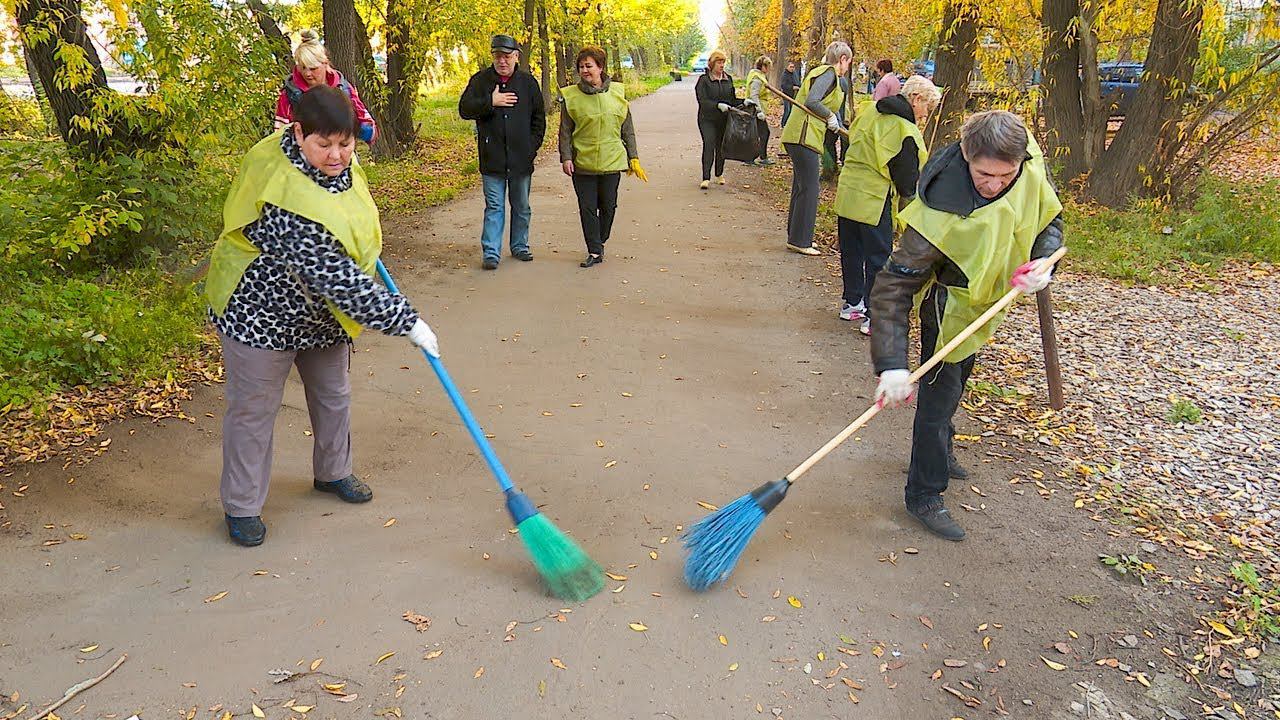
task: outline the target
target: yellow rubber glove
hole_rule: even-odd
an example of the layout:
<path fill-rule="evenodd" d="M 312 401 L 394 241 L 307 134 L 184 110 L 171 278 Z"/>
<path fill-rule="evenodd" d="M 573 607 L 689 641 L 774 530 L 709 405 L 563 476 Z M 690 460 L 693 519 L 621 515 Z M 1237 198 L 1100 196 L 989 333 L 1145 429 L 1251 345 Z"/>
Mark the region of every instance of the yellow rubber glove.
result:
<path fill-rule="evenodd" d="M 629 161 L 628 175 L 636 177 L 647 184 L 648 180 L 647 175 L 642 167 L 638 158 L 634 158 Z"/>

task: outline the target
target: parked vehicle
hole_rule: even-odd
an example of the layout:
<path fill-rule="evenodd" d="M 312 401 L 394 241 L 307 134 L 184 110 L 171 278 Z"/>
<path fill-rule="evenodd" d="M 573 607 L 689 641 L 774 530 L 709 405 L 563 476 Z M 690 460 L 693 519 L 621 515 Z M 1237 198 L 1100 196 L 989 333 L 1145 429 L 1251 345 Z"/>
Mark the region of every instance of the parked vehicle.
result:
<path fill-rule="evenodd" d="M 692 68 L 692 72 L 696 74 L 699 73 L 706 73 L 707 68 L 709 53 L 705 53 L 698 56 L 698 57 L 693 64 Z"/>
<path fill-rule="evenodd" d="M 1099 64 L 1100 95 L 1105 106 L 1109 108 L 1109 114 L 1115 116 L 1125 116 L 1135 100 L 1139 83 L 1144 70 L 1143 64 L 1130 62 L 1108 62 Z"/>

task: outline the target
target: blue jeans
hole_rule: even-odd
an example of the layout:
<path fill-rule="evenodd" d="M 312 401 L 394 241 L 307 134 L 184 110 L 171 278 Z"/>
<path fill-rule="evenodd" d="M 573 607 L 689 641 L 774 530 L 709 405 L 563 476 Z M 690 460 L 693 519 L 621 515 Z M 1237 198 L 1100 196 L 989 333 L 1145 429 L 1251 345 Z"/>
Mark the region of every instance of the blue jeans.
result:
<path fill-rule="evenodd" d="M 506 204 L 508 195 L 512 216 L 510 235 L 510 249 L 513 254 L 528 250 L 529 229 L 531 214 L 529 203 L 531 175 L 505 176 L 483 174 L 482 178 L 485 209 L 481 241 L 484 259 L 499 260 L 501 256 L 502 236 L 506 218 Z"/>

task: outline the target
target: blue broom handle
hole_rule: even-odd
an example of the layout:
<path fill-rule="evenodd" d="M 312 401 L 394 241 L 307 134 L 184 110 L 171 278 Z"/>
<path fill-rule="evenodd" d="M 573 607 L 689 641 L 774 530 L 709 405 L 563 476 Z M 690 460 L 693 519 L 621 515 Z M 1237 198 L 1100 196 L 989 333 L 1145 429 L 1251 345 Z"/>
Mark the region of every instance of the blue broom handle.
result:
<path fill-rule="evenodd" d="M 440 358 L 433 357 L 423 349 L 423 355 L 434 370 L 444 389 L 463 421 L 474 442 L 478 447 L 504 492 L 511 492 L 515 487 L 507 472 L 488 441 L 483 430 L 473 415 L 444 366 Z M 400 294 L 397 286 L 380 259 L 376 262 L 378 274 L 388 289 L 395 294 Z"/>

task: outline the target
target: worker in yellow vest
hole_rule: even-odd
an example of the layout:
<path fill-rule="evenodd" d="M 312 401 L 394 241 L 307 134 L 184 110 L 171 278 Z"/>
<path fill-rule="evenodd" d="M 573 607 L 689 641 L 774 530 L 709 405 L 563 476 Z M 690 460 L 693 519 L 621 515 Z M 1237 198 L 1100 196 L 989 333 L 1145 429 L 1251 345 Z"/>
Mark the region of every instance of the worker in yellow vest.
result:
<path fill-rule="evenodd" d="M 940 101 L 940 92 L 928 78 L 914 74 L 904 86 L 902 94 L 891 95 L 877 101 L 868 99 L 859 107 L 849 130 L 848 152 L 839 179 L 835 202 L 843 284 L 841 319 L 859 322 L 862 334 L 871 335 L 871 324 L 866 299 L 870 296 L 877 273 L 890 256 L 898 210 L 915 196 L 920 171 L 928 158 L 920 127 Z"/>
<path fill-rule="evenodd" d="M 372 490 L 352 473 L 349 370 L 352 341 L 364 327 L 403 337 L 432 355 L 439 355 L 437 337 L 403 296 L 391 294 L 371 277 L 383 245 L 379 219 L 364 173 L 352 154 L 360 127 L 350 98 L 340 89 L 319 84 L 300 95 L 291 124 L 258 142 L 245 156 L 224 205 L 224 225 L 213 251 L 204 292 L 221 342 L 225 373 L 221 497 L 229 536 L 237 545 L 254 546 L 263 543 L 267 529 L 261 518 L 270 479 L 273 428 L 291 366 L 296 366 L 304 386 L 313 437 L 313 487 L 355 504 L 372 500 Z"/>
<path fill-rule="evenodd" d="M 571 177 L 578 202 L 580 219 L 588 254 L 579 267 L 588 268 L 604 262 L 604 247 L 609 239 L 616 211 L 620 175 L 624 171 L 647 183 L 647 178 L 639 161 L 633 122 L 623 85 L 611 81 L 605 71 L 605 53 L 601 48 L 588 46 L 577 53 L 576 64 L 580 78 L 579 84 L 561 88 L 562 109 L 559 132 L 559 150 L 563 173 Z"/>
<path fill-rule="evenodd" d="M 1029 294 L 1047 287 L 1052 269 L 1043 261 L 1062 245 L 1061 204 L 1052 185 L 1042 152 L 1019 117 L 1006 111 L 988 111 L 972 115 L 962 127 L 961 141 L 932 154 L 922 172 L 916 199 L 900 214 L 907 227 L 877 280 L 871 298 L 874 327 L 870 350 L 879 381 L 875 399 L 887 408 L 907 403 L 917 390 L 909 381 L 907 351 L 911 310 L 919 309 L 922 363 L 996 303 L 1013 286 Z M 988 341 L 1005 315 L 998 314 L 922 379 L 913 429 L 911 457 L 905 492 L 906 510 L 934 533 L 949 540 L 962 540 L 966 534 L 942 503 L 949 478 L 964 479 L 969 475 L 953 456 L 953 419 L 979 349 Z"/>
<path fill-rule="evenodd" d="M 767 117 L 770 93 L 764 89 L 768 82 L 767 75 L 772 65 L 772 59 L 766 55 L 762 55 L 757 58 L 754 68 L 748 73 L 746 80 L 747 96 L 743 104 L 756 112 L 757 122 L 757 128 L 760 149 L 758 159 L 749 164 L 768 166 L 774 164 L 774 160 L 769 157 L 768 144 L 770 133 Z"/>
<path fill-rule="evenodd" d="M 787 250 L 806 255 L 821 255 L 820 251 L 812 246 L 820 188 L 821 157 L 824 150 L 824 140 L 827 130 L 838 131 L 841 127 L 838 114 L 847 97 L 837 78 L 847 74 L 852 58 L 852 52 L 847 42 L 837 41 L 830 44 L 824 53 L 824 62 L 813 67 L 805 76 L 795 99 L 818 117 L 802 112 L 793 112 L 782 130 L 782 143 L 792 162 L 793 177 L 788 218 Z"/>

